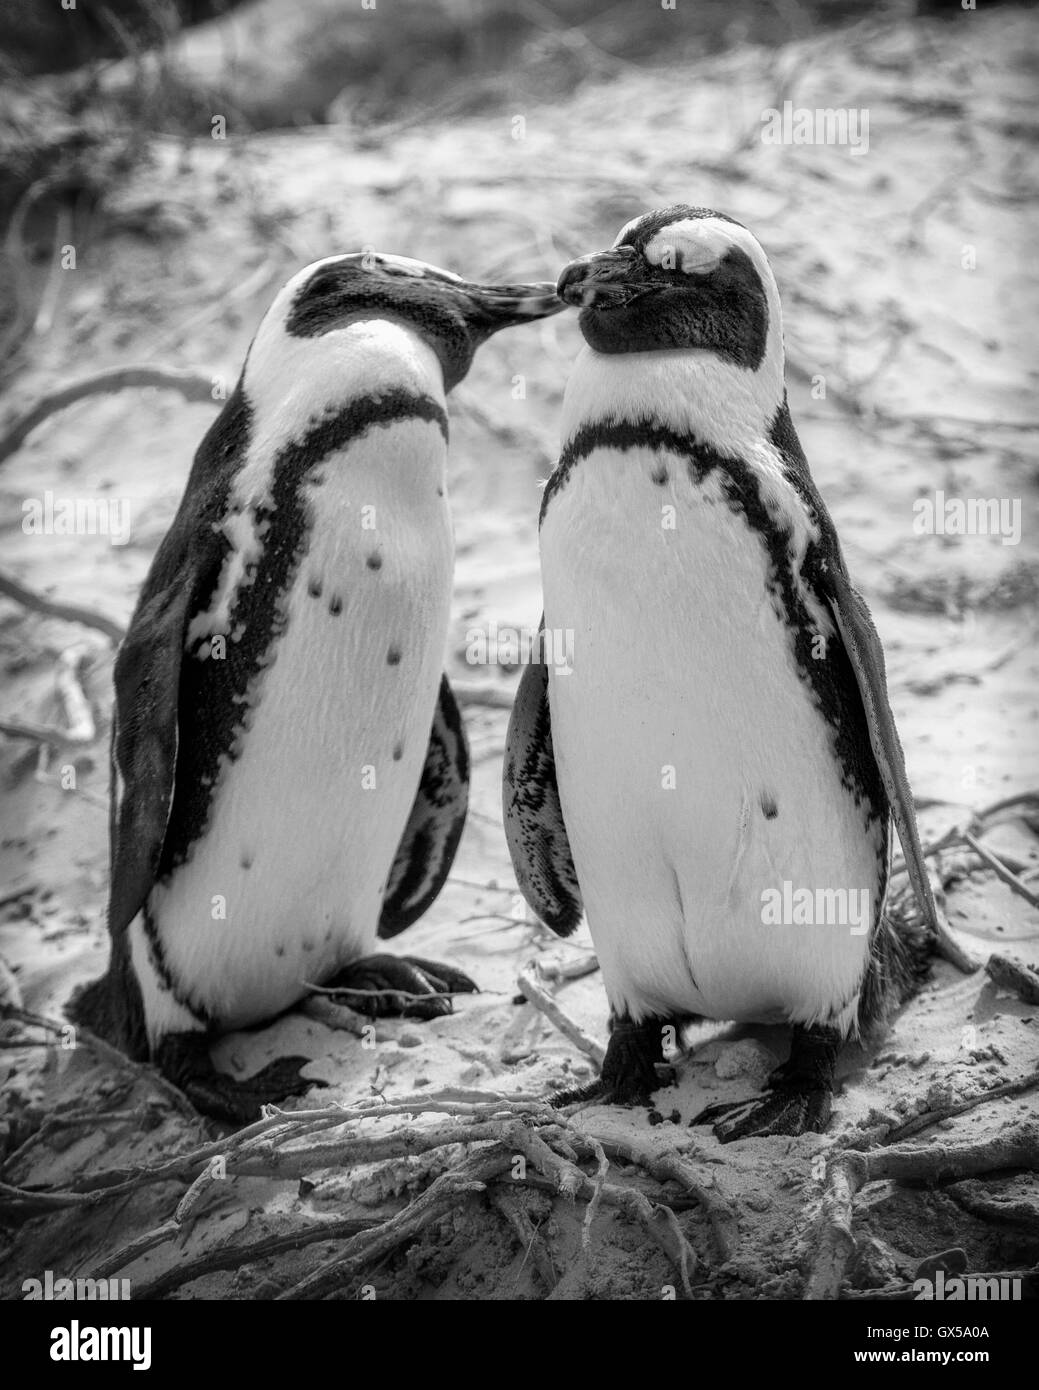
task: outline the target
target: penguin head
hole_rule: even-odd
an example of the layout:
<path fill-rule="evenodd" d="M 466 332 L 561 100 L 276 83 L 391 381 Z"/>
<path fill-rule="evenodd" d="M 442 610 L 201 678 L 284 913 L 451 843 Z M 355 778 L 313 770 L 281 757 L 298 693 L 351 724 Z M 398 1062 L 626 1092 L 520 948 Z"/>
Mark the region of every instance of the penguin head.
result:
<path fill-rule="evenodd" d="M 692 349 L 753 373 L 766 365 L 782 374 L 782 326 L 778 288 L 763 249 L 747 229 L 727 216 L 708 209 L 677 205 L 632 219 L 620 232 L 611 250 L 579 258 L 563 268 L 556 290 L 564 301 L 580 308 L 580 328 L 591 348 L 602 353 L 629 353 Z"/>
<path fill-rule="evenodd" d="M 467 281 L 452 273 L 413 259 L 367 251 L 327 258 L 305 268 L 286 285 L 272 305 L 251 350 L 264 347 L 261 338 L 268 332 L 296 340 L 321 338 L 362 319 L 390 319 L 401 321 L 416 331 L 435 352 L 443 371 L 445 393 L 465 377 L 477 348 L 498 330 L 559 312 L 566 306 L 557 298 L 553 284 L 544 283 L 489 286 Z"/>

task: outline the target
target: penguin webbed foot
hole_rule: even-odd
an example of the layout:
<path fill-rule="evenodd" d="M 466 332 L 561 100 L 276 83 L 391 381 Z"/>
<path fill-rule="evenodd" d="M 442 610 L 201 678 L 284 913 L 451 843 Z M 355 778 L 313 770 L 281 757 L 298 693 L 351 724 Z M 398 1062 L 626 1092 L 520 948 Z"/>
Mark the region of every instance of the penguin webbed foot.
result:
<path fill-rule="evenodd" d="M 180 1033 L 165 1036 L 156 1049 L 153 1060 L 158 1069 L 183 1092 L 197 1110 L 210 1118 L 230 1124 L 248 1124 L 260 1118 L 262 1107 L 327 1084 L 319 1080 L 302 1078 L 301 1069 L 313 1059 L 302 1056 L 291 1056 L 278 1059 L 251 1076 L 238 1080 L 218 1071 L 211 1060 L 209 1049 L 210 1039 L 205 1033 Z"/>
<path fill-rule="evenodd" d="M 832 1093 L 826 1089 L 782 1088 L 761 1097 L 739 1102 L 715 1104 L 705 1108 L 691 1121 L 691 1125 L 711 1124 L 715 1135 L 722 1144 L 740 1139 L 779 1136 L 798 1136 L 806 1132 L 823 1132 L 828 1122 L 832 1107 Z"/>
<path fill-rule="evenodd" d="M 796 1137 L 807 1132 L 824 1132 L 831 1116 L 837 1055 L 842 1040 L 836 1030 L 824 1027 L 804 1028 L 799 1026 L 794 1029 L 790 1058 L 771 1073 L 766 1094 L 743 1101 L 713 1104 L 700 1111 L 690 1122 L 691 1127 L 709 1123 L 721 1144 L 740 1139 L 779 1136 Z"/>
<path fill-rule="evenodd" d="M 557 1093 L 548 1099 L 553 1108 L 593 1101 L 600 1104 L 632 1105 L 649 1102 L 653 1093 L 673 1081 L 673 1070 L 663 1062 L 663 1019 L 651 1018 L 636 1024 L 628 1017 L 612 1019 L 609 1040 L 600 1078 L 584 1086 Z"/>
<path fill-rule="evenodd" d="M 456 967 L 418 957 L 381 953 L 365 957 L 353 963 L 324 984 L 325 990 L 334 990 L 334 1000 L 372 1018 L 405 1017 L 426 1021 L 453 1013 L 452 994 L 478 992 L 478 986 L 470 977 Z"/>

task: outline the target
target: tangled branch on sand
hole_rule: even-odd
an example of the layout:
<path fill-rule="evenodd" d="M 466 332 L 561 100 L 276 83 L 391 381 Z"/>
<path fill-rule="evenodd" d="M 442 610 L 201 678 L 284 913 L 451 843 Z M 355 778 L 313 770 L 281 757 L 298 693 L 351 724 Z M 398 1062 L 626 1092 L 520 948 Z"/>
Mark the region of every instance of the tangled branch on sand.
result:
<path fill-rule="evenodd" d="M 154 1165 L 97 1173 L 60 1191 L 0 1185 L 0 1208 L 15 1216 L 61 1207 L 91 1207 L 121 1199 L 147 1186 L 170 1181 L 190 1184 L 169 1218 L 105 1258 L 102 1272 L 106 1278 L 185 1232 L 215 1182 L 230 1177 L 262 1176 L 294 1181 L 317 1172 L 380 1163 L 388 1192 L 399 1192 L 434 1175 L 422 1191 L 370 1218 L 295 1221 L 291 1232 L 207 1250 L 137 1290 L 137 1297 L 157 1297 L 215 1270 L 240 1266 L 310 1242 L 343 1242 L 336 1254 L 280 1296 L 287 1299 L 322 1297 L 346 1286 L 474 1195 L 485 1194 L 515 1234 L 521 1226 L 527 1246 L 531 1234 L 511 1198 L 525 1186 L 586 1204 L 581 1241 L 589 1245 L 593 1220 L 600 1207 L 611 1207 L 641 1227 L 672 1263 L 687 1296 L 699 1261 L 672 1208 L 684 1209 L 691 1199 L 705 1208 L 722 1252 L 727 1253 L 736 1218 L 708 1175 L 686 1160 L 668 1161 L 637 1140 L 622 1146 L 601 1141 L 533 1098 L 514 1099 L 482 1092 L 451 1091 L 427 1096 L 410 1096 L 392 1104 L 370 1103 L 289 1113 L 270 1108 L 263 1118 L 239 1132 Z M 640 1186 L 610 1182 L 608 1150 L 644 1168 L 656 1186 L 650 1195 Z M 365 1132 L 365 1122 L 405 1115 L 411 1122 L 423 1115 L 448 1117 L 441 1123 L 414 1124 L 374 1134 Z M 543 1248 L 535 1256 L 545 1281 L 554 1265 Z M 439 1161 L 415 1170 L 407 1162 L 425 1153 Z M 675 1183 L 681 1195 L 669 1196 L 663 1185 Z"/>
<path fill-rule="evenodd" d="M 849 1150 L 840 1154 L 831 1164 L 820 1219 L 817 1248 L 804 1297 L 809 1300 L 831 1300 L 837 1298 L 847 1264 L 856 1246 L 852 1230 L 854 1197 L 866 1184 L 887 1179 L 901 1184 L 914 1185 L 946 1183 L 988 1172 L 1009 1169 L 1039 1170 L 1039 1123 L 1033 1120 L 1018 1123 L 983 1141 L 926 1146 L 901 1145 L 865 1153 Z"/>
<path fill-rule="evenodd" d="M 457 1207 L 460 1200 L 482 1193 L 509 1173 L 513 1184 L 527 1183 L 526 1163 L 531 1165 L 534 1186 L 539 1177 L 548 1190 L 572 1200 L 582 1197 L 588 1201 L 583 1230 L 583 1244 L 589 1244 L 591 1223 L 600 1204 L 615 1207 L 643 1228 L 674 1265 L 687 1296 L 698 1261 L 672 1210 L 663 1202 L 654 1202 L 638 1190 L 605 1182 L 608 1162 L 598 1143 L 556 1119 L 534 1127 L 523 1117 L 503 1121 L 496 1141 L 442 1174 L 418 1197 L 378 1227 L 355 1235 L 334 1257 L 280 1296 L 288 1300 L 320 1298 L 363 1275 L 363 1271 Z M 594 1178 L 585 1173 L 579 1164 L 593 1158 L 598 1169 Z M 524 1160 L 517 1170 L 516 1158 Z"/>
<path fill-rule="evenodd" d="M 196 1127 L 203 1122 L 183 1093 L 151 1066 L 133 1061 L 118 1049 L 80 1025 L 75 1025 L 76 1046 L 85 1046 L 101 1056 L 118 1070 L 135 1078 L 146 1079 L 151 1089 L 157 1089 L 173 1108 Z M 62 1036 L 69 1031 L 70 1025 L 63 1021 L 58 1021 L 14 1005 L 1 1005 L 0 1017 L 13 1020 L 43 1030 L 46 1035 Z M 22 1151 L 18 1150 L 5 1161 L 2 1171 L 9 1172 Z M 0 1196 L 0 1207 L 5 1204 Z"/>

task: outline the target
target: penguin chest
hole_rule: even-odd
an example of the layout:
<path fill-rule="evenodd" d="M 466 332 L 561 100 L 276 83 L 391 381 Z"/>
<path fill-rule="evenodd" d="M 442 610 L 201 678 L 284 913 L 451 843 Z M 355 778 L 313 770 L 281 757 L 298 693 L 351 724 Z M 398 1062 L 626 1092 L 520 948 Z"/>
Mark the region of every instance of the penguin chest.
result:
<path fill-rule="evenodd" d="M 235 594 L 214 594 L 214 626 L 224 622 L 229 668 L 213 659 L 211 638 L 189 650 L 187 688 L 197 707 L 182 712 L 178 776 L 170 835 L 188 840 L 172 869 L 153 889 L 149 909 L 168 973 L 185 1000 L 223 1027 L 241 1026 L 270 1016 L 373 947 L 386 881 L 418 787 L 434 712 L 449 616 L 454 547 L 444 486 L 445 446 L 436 427 L 418 419 L 373 432 L 310 470 L 285 513 L 261 514 L 250 544 L 259 561 L 236 567 L 243 577 Z M 284 542 L 293 545 L 284 589 L 272 593 L 263 556 Z M 248 645 L 255 670 L 230 669 Z M 288 543 L 288 523 L 297 506 L 303 519 Z M 232 732 L 214 761 L 211 741 Z M 203 614 L 190 635 L 198 644 L 206 621 Z"/>
<path fill-rule="evenodd" d="M 550 670 L 550 710 L 560 798 L 581 890 L 612 1006 L 633 1016 L 684 1014 L 722 1019 L 850 1023 L 882 891 L 887 828 L 847 784 L 834 751 L 833 734 L 797 664 L 791 628 L 778 603 L 769 549 L 731 498 L 718 468 L 698 479 L 677 456 L 638 448 L 595 451 L 580 462 L 546 511 L 541 538 L 546 627 L 572 631 L 572 671 Z"/>

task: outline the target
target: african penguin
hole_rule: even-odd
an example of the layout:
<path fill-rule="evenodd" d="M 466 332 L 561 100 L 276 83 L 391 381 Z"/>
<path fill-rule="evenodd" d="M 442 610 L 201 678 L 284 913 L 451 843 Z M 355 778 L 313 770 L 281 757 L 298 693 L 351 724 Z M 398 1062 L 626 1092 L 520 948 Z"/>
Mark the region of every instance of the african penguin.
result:
<path fill-rule="evenodd" d="M 447 393 L 465 376 L 477 347 L 495 331 L 561 310 L 552 285 L 481 286 L 414 260 L 360 252 L 330 257 L 304 268 L 278 293 L 251 343 L 237 387 L 198 449 L 179 510 L 147 575 L 114 671 L 109 972 L 73 1001 L 72 1014 L 140 1059 L 151 1057 L 205 1113 L 232 1120 L 253 1118 L 262 1102 L 307 1089 L 295 1057 L 276 1062 L 240 1084 L 214 1070 L 208 1048 L 213 1034 L 266 1022 L 301 999 L 309 982 L 334 987 L 359 1008 L 427 1018 L 451 1011 L 450 992 L 476 989 L 461 971 L 427 961 L 373 952 L 377 940 L 405 929 L 432 903 L 447 876 L 465 822 L 469 756 L 457 706 L 441 667 L 449 618 L 454 549 L 446 489 Z"/>
<path fill-rule="evenodd" d="M 587 914 L 611 1008 L 611 1033 L 601 1080 L 582 1094 L 627 1103 L 655 1090 L 664 1027 L 700 1018 L 794 1025 L 791 1054 L 762 1097 L 701 1112 L 722 1141 L 826 1127 L 839 1043 L 875 1021 L 918 982 L 937 926 L 900 747 L 888 701 L 882 650 L 867 607 L 850 583 L 833 523 L 808 471 L 786 400 L 780 297 L 768 260 L 747 228 L 709 209 L 677 206 L 638 217 L 623 228 L 612 249 L 571 262 L 559 276 L 559 296 L 579 308 L 584 346 L 565 390 L 560 459 L 544 491 L 540 529 L 545 628 L 573 641 L 567 670 L 542 662 L 524 671 L 508 733 L 503 789 L 506 832 L 518 881 L 535 913 L 564 936 Z M 884 912 L 893 815 L 925 925 L 897 930 Z"/>

